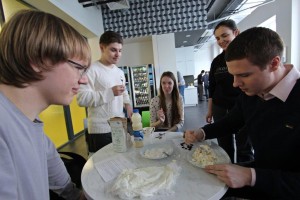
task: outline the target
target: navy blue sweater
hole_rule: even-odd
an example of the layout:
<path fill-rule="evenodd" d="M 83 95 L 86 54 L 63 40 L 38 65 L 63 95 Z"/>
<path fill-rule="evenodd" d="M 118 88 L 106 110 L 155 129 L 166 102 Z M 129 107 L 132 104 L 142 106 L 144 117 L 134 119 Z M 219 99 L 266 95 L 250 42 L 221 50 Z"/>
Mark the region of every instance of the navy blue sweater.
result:
<path fill-rule="evenodd" d="M 242 91 L 238 88 L 234 88 L 233 85 L 233 77 L 228 71 L 228 69 L 225 60 L 225 51 L 224 51 L 216 57 L 214 59 L 211 65 L 209 76 L 209 98 L 212 98 L 214 104 L 226 109 L 230 110 L 234 105 L 236 99 L 241 92 Z"/>
<path fill-rule="evenodd" d="M 255 193 L 258 193 L 260 198 L 265 197 L 271 199 L 300 199 L 300 111 L 300 80 L 299 78 L 285 103 L 276 98 L 266 101 L 257 96 L 248 96 L 242 93 L 238 98 L 236 104 L 230 113 L 223 119 L 213 124 L 204 126 L 203 128 L 206 134 L 206 139 L 220 137 L 224 135 L 228 135 L 242 128 L 247 132 L 250 137 L 255 153 L 255 162 L 253 166 L 256 172 L 256 185 L 252 188 Z"/>

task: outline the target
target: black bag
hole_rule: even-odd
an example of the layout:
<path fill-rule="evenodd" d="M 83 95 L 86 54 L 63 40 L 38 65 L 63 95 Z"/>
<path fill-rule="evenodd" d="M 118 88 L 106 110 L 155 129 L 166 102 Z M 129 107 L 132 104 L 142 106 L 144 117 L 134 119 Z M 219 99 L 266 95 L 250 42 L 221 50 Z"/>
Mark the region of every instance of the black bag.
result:
<path fill-rule="evenodd" d="M 73 183 L 75 183 L 77 188 L 81 188 L 82 184 L 81 183 L 81 173 L 84 166 L 86 162 L 86 159 L 80 155 L 72 152 L 58 152 L 61 156 L 62 161 L 63 161 L 70 176 Z M 64 198 L 58 196 L 57 194 L 50 190 L 50 200 L 64 200 Z"/>

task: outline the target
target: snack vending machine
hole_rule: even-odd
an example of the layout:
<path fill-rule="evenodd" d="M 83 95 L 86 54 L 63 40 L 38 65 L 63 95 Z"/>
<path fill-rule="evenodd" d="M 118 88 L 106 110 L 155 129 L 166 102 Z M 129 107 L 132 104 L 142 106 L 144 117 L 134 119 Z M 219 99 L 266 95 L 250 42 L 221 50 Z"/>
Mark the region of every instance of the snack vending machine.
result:
<path fill-rule="evenodd" d="M 151 64 L 146 64 L 148 65 L 128 66 L 120 67 L 124 72 L 126 79 L 126 86 L 132 100 L 132 104 L 133 108 L 138 108 L 141 110 L 149 110 L 150 102 L 151 98 L 152 98 L 157 95 L 155 80 L 155 73 L 154 66 Z M 128 83 L 127 85 L 127 81 L 128 79 Z"/>

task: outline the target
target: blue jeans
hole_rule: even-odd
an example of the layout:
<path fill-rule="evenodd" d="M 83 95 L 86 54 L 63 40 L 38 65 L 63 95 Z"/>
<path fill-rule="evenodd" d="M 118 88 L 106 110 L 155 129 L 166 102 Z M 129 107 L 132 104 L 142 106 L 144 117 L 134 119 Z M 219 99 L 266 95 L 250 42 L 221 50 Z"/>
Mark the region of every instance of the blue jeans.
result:
<path fill-rule="evenodd" d="M 182 95 L 183 99 L 184 102 L 184 93 L 185 85 L 178 86 L 179 88 L 179 93 Z"/>

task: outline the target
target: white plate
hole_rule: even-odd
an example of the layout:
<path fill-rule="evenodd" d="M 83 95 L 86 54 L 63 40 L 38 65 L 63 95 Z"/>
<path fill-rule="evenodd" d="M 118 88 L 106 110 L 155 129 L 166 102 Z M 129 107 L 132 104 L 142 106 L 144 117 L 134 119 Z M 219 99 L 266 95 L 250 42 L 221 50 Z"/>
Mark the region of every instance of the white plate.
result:
<path fill-rule="evenodd" d="M 200 163 L 194 162 L 192 158 L 192 156 L 197 147 L 202 144 L 203 145 L 209 145 L 210 147 L 214 152 L 217 158 L 215 163 L 213 164 L 220 164 L 227 163 L 231 163 L 230 159 L 228 155 L 220 146 L 213 142 L 208 142 L 205 141 L 198 143 L 194 145 L 192 151 L 190 151 L 187 155 L 187 160 L 192 164 L 195 166 L 202 168 L 206 167 Z"/>
<path fill-rule="evenodd" d="M 168 157 L 167 155 L 162 152 L 164 152 L 168 154 L 170 156 L 173 152 L 173 147 L 169 144 L 153 144 L 145 146 L 140 150 L 140 155 L 145 158 L 150 159 L 160 159 Z"/>

